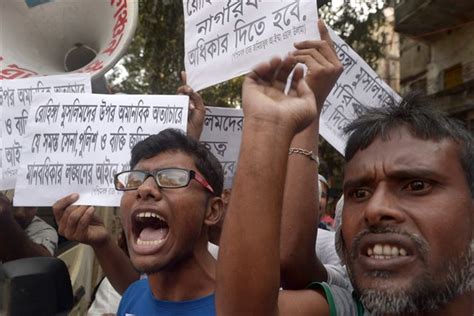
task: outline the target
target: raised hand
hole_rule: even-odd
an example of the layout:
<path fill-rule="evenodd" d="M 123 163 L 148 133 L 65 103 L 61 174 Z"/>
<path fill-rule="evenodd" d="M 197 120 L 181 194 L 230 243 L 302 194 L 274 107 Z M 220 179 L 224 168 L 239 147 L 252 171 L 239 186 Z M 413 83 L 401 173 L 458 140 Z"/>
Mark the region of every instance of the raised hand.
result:
<path fill-rule="evenodd" d="M 243 84 L 243 106 L 244 114 L 246 119 L 254 119 L 281 124 L 285 127 L 288 127 L 295 133 L 303 129 L 310 124 L 316 116 L 317 112 L 314 95 L 310 88 L 302 77 L 303 73 L 301 68 L 296 68 L 288 94 L 284 92 L 287 78 L 295 62 L 294 57 L 288 56 L 284 61 L 279 58 L 274 58 L 269 62 L 260 64 L 249 74 L 246 77 Z"/>
<path fill-rule="evenodd" d="M 80 198 L 78 194 L 71 194 L 57 201 L 53 206 L 53 211 L 58 227 L 58 232 L 69 240 L 72 240 L 87 244 L 95 247 L 99 246 L 106 242 L 110 236 L 101 219 L 93 213 L 95 210 L 93 206 L 79 206 L 71 205 Z"/>
<path fill-rule="evenodd" d="M 327 28 L 322 20 L 318 20 L 318 26 L 321 37 L 321 40 L 308 40 L 293 44 L 297 50 L 292 53 L 297 62 L 304 63 L 308 69 L 305 79 L 309 86 L 313 90 L 318 106 L 318 112 L 320 112 L 326 98 L 328 96 L 334 85 L 343 71 L 343 67 L 337 55 L 332 41 Z"/>
<path fill-rule="evenodd" d="M 177 93 L 186 95 L 190 96 L 188 116 L 187 134 L 193 138 L 198 141 L 201 135 L 203 128 L 205 113 L 205 107 L 202 99 L 199 93 L 195 92 L 191 87 L 187 85 L 186 73 L 183 70 L 181 73 L 181 78 L 183 85 L 177 89 Z"/>

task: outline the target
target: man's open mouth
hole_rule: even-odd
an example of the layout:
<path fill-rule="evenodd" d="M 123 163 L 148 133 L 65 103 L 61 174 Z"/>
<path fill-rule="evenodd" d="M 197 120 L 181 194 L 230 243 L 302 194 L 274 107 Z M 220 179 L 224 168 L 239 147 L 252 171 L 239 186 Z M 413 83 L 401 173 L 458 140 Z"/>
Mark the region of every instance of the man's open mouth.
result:
<path fill-rule="evenodd" d="M 168 225 L 166 221 L 163 217 L 156 213 L 148 211 L 144 211 L 140 212 L 137 212 L 132 219 L 133 226 L 133 233 L 136 238 L 136 244 L 140 246 L 154 246 L 158 245 L 163 242 L 166 238 L 169 231 Z"/>
<path fill-rule="evenodd" d="M 378 243 L 371 246 L 366 249 L 366 256 L 374 259 L 383 260 L 406 256 L 409 255 L 408 251 L 404 248 L 398 245 L 393 245 L 386 243 L 384 244 Z"/>

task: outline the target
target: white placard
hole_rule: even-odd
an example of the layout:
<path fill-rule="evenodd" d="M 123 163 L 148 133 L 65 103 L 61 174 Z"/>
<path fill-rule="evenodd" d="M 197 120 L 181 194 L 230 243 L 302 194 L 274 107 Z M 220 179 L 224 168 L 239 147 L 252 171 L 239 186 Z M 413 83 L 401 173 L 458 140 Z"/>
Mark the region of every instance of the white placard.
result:
<path fill-rule="evenodd" d="M 77 204 L 105 206 L 119 206 L 121 194 L 114 189 L 113 178 L 116 173 L 129 168 L 130 150 L 139 141 L 166 128 L 177 128 L 185 130 L 187 122 L 189 97 L 181 95 L 143 95 L 45 94 L 37 96 L 31 107 L 26 134 L 23 140 L 22 161 L 19 169 L 14 200 L 15 206 L 51 206 L 54 202 L 68 194 L 75 192 L 80 193 L 80 199 Z"/>
<path fill-rule="evenodd" d="M 3 144 L 2 163 L 2 178 L 0 182 L 0 190 L 14 189 L 15 185 L 17 170 L 21 161 L 22 139 L 25 133 L 30 105 L 34 103 L 38 94 L 59 92 L 64 93 L 91 93 L 91 79 L 90 74 L 70 74 L 66 75 L 39 77 L 35 77 L 23 79 L 7 80 L 0 80 L 0 100 L 1 114 L 0 119 L 2 140 Z"/>
<path fill-rule="evenodd" d="M 279 1 L 245 0 L 213 1 L 205 0 L 183 0 L 183 4 L 185 20 L 185 66 L 187 74 L 188 84 L 196 91 L 233 78 L 249 72 L 256 64 L 269 60 L 271 56 L 284 56 L 289 52 L 294 50 L 294 42 L 309 39 L 319 39 L 319 34 L 317 28 L 317 12 L 316 1 L 312 0 Z"/>
<path fill-rule="evenodd" d="M 230 188 L 236 170 L 242 134 L 243 122 L 243 111 L 240 109 L 227 108 L 207 107 L 203 131 L 200 140 L 215 156 L 221 163 L 224 173 L 224 187 Z"/>
<path fill-rule="evenodd" d="M 331 145 L 343 155 L 346 145 L 347 137 L 343 132 L 343 128 L 350 122 L 357 117 L 360 112 L 361 106 L 380 107 L 385 105 L 394 100 L 398 102 L 401 99 L 399 95 L 379 77 L 361 57 L 351 48 L 331 29 L 329 29 L 331 37 L 335 44 L 337 54 L 344 67 L 344 71 L 327 98 L 321 112 L 320 133 Z"/>

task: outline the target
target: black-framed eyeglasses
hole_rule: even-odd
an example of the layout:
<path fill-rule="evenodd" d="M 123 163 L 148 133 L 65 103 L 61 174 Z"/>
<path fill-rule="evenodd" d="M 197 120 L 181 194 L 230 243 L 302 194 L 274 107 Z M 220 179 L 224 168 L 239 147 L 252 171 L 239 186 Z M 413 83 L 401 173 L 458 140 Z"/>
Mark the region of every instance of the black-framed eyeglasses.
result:
<path fill-rule="evenodd" d="M 149 176 L 153 177 L 158 187 L 163 188 L 179 188 L 188 186 L 191 180 L 194 179 L 212 193 L 214 193 L 214 191 L 205 178 L 193 170 L 190 170 L 178 168 L 167 168 L 156 170 L 151 172 L 142 170 L 133 170 L 123 171 L 115 175 L 114 178 L 115 189 L 119 191 L 124 191 L 137 190 L 139 186 L 143 184 Z"/>

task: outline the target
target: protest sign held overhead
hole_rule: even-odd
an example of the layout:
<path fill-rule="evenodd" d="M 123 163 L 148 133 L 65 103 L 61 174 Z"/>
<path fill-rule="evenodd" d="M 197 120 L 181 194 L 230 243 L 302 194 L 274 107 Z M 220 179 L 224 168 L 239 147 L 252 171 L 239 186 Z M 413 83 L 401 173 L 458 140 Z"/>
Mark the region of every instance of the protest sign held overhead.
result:
<path fill-rule="evenodd" d="M 381 107 L 391 102 L 400 100 L 398 94 L 380 78 L 370 66 L 331 29 L 328 28 L 335 46 L 336 52 L 344 68 L 344 70 L 331 92 L 328 96 L 321 112 L 320 134 L 337 150 L 343 155 L 346 142 L 346 137 L 343 132 L 343 128 L 358 115 L 362 106 Z"/>
<path fill-rule="evenodd" d="M 0 181 L 0 190 L 14 189 L 17 169 L 21 161 L 21 153 L 23 145 L 22 140 L 27 128 L 26 124 L 31 105 L 34 104 L 38 95 L 44 93 L 91 93 L 91 79 L 89 74 L 69 74 L 64 75 L 41 77 L 35 77 L 23 79 L 11 80 L 0 80 L 0 99 L 1 115 L 0 119 L 3 150 L 2 157 L 2 181 Z"/>
<path fill-rule="evenodd" d="M 119 206 L 121 194 L 114 189 L 114 174 L 128 169 L 131 148 L 139 141 L 166 128 L 177 128 L 185 130 L 188 116 L 188 96 L 174 95 L 175 96 L 117 95 L 44 94 L 38 95 L 30 110 L 27 132 L 23 140 L 22 161 L 18 174 L 14 204 L 18 206 L 50 206 L 57 200 L 73 192 L 79 193 L 81 197 L 77 204 L 105 206 Z"/>
<path fill-rule="evenodd" d="M 362 105 L 378 107 L 383 106 L 389 102 L 401 100 L 398 94 L 382 80 L 378 76 L 364 60 L 332 30 L 328 27 L 330 34 L 335 46 L 336 52 L 344 67 L 344 71 L 326 100 L 321 112 L 320 134 L 336 149 L 343 155 L 346 141 L 346 137 L 343 132 L 343 127 L 356 117 Z M 227 172 L 225 181 L 231 180 L 235 169 L 240 147 L 241 130 L 222 130 L 221 123 L 225 116 L 243 116 L 242 110 L 232 109 L 213 108 L 209 107 L 206 116 L 205 124 L 201 140 L 211 144 L 220 145 L 228 148 L 225 152 L 225 160 L 217 154 L 217 150 L 213 151 L 224 167 L 224 172 Z M 210 122 L 214 121 L 214 125 Z"/>
<path fill-rule="evenodd" d="M 183 5 L 185 20 L 185 66 L 188 77 L 188 84 L 196 91 L 233 78 L 248 72 L 256 65 L 261 62 L 266 61 L 272 56 L 283 56 L 294 49 L 293 43 L 302 40 L 319 38 L 317 27 L 317 13 L 316 2 L 311 0 L 277 1 L 239 0 L 220 1 L 184 0 Z"/>

